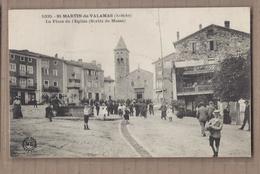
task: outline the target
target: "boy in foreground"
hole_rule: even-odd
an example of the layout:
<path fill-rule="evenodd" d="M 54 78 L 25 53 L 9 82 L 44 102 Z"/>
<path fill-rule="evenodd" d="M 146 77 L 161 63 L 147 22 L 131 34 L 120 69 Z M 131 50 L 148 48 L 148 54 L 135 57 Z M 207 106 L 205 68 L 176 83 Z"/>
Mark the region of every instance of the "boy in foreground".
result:
<path fill-rule="evenodd" d="M 219 110 L 215 110 L 213 113 L 214 118 L 210 119 L 207 125 L 206 129 L 209 130 L 210 134 L 209 139 L 209 143 L 213 151 L 213 157 L 218 157 L 219 148 L 221 135 L 221 131 L 223 126 L 223 123 L 220 117 L 220 112 Z"/>
<path fill-rule="evenodd" d="M 88 124 L 89 118 L 92 114 L 92 108 L 89 104 L 88 102 L 86 105 L 85 103 L 84 110 L 84 130 L 89 130 L 89 128 Z"/>

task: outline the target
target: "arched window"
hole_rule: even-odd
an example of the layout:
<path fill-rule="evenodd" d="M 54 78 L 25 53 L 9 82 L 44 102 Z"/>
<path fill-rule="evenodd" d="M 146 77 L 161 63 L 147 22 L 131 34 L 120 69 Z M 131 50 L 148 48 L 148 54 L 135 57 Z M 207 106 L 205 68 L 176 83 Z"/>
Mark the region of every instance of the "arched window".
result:
<path fill-rule="evenodd" d="M 122 64 L 124 61 L 122 57 L 121 60 Z"/>

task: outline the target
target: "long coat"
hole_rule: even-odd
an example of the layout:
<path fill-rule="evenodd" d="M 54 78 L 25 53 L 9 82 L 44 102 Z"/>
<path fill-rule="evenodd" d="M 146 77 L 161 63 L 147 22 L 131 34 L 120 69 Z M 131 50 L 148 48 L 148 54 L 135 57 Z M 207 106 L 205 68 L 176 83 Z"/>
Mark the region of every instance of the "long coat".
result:
<path fill-rule="evenodd" d="M 21 109 L 21 104 L 20 100 L 15 100 L 13 103 L 13 117 L 14 119 L 23 118 L 23 115 Z"/>
<path fill-rule="evenodd" d="M 202 106 L 198 108 L 198 114 L 197 112 L 198 115 L 197 116 L 200 122 L 201 121 L 207 121 L 208 119 L 208 109 L 204 106 Z"/>

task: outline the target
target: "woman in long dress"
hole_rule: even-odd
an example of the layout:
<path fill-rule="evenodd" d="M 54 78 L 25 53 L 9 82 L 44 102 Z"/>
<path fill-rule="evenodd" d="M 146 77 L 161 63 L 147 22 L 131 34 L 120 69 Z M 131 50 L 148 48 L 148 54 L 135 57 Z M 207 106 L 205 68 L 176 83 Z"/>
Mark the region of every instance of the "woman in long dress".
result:
<path fill-rule="evenodd" d="M 21 102 L 19 97 L 15 97 L 15 99 L 13 103 L 13 117 L 14 119 L 18 119 L 23 118 L 23 115 L 21 109 Z"/>

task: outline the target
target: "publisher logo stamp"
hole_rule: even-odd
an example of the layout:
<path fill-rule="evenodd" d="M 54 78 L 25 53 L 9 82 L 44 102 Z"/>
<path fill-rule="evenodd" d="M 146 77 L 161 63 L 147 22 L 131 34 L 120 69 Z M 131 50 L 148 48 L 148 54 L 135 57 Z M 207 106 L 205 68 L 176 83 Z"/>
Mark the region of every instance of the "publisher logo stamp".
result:
<path fill-rule="evenodd" d="M 28 137 L 23 140 L 23 144 L 22 144 L 25 151 L 30 152 L 31 152 L 37 147 L 37 143 L 35 139 L 32 137 Z"/>

